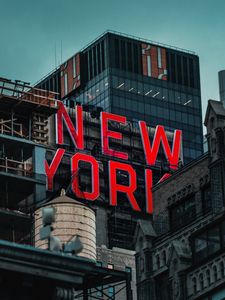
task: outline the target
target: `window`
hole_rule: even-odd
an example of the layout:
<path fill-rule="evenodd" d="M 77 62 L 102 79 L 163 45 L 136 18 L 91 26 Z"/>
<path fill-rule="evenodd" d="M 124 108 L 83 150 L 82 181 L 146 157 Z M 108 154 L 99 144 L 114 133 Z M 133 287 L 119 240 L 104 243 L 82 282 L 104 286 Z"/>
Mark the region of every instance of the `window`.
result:
<path fill-rule="evenodd" d="M 208 239 L 207 237 L 208 245 L 208 255 L 210 255 L 216 252 L 220 249 L 220 236 L 219 227 L 215 227 L 217 228 L 213 228 L 208 231 Z"/>
<path fill-rule="evenodd" d="M 200 234 L 194 238 L 194 252 L 193 250 L 195 262 L 198 263 L 202 261 L 206 258 L 216 253 L 220 250 L 221 250 L 221 244 L 220 226 L 218 225 L 214 227 L 209 229 L 203 233 Z"/>
<path fill-rule="evenodd" d="M 197 291 L 197 285 L 196 278 L 194 277 L 192 279 L 193 289 L 194 295 Z"/>
<path fill-rule="evenodd" d="M 195 203 L 195 199 L 194 194 L 193 196 L 188 198 L 189 199 L 184 200 L 180 203 L 170 208 L 170 217 L 171 229 L 174 230 L 186 225 L 196 218 L 196 214 Z"/>
<path fill-rule="evenodd" d="M 200 287 L 202 291 L 204 288 L 204 278 L 202 272 L 199 276 Z"/>
<path fill-rule="evenodd" d="M 213 267 L 213 276 L 214 282 L 216 282 L 218 278 L 217 268 L 215 264 Z"/>
<path fill-rule="evenodd" d="M 206 275 L 207 285 L 210 286 L 211 282 L 211 276 L 210 271 L 208 268 L 206 271 Z"/>
<path fill-rule="evenodd" d="M 196 260 L 202 260 L 207 257 L 207 237 L 206 233 L 204 233 L 200 235 L 195 239 L 195 254 Z"/>

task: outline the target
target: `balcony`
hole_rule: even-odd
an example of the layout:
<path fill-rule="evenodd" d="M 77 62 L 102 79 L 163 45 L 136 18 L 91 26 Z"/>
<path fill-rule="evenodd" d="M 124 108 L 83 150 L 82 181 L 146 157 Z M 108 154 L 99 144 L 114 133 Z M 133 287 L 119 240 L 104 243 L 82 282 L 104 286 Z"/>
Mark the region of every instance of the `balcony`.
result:
<path fill-rule="evenodd" d="M 187 274 L 187 296 L 189 300 L 199 299 L 199 298 L 213 290 L 217 289 L 221 286 L 224 286 L 225 282 L 225 256 L 223 252 L 222 254 L 215 257 L 213 259 L 197 268 Z"/>
<path fill-rule="evenodd" d="M 0 172 L 8 173 L 20 176 L 31 177 L 33 176 L 33 167 L 31 163 L 10 159 L 6 158 L 0 158 Z"/>

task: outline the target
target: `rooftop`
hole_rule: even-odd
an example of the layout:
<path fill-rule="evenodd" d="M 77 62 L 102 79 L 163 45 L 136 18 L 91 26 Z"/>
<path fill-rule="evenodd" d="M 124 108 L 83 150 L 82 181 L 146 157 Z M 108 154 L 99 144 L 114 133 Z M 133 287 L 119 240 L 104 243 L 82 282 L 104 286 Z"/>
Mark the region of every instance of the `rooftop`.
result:
<path fill-rule="evenodd" d="M 45 79 L 55 71 L 63 64 L 68 60 L 73 57 L 75 53 L 77 53 L 81 52 L 85 50 L 94 43 L 106 35 L 110 33 L 111 34 L 117 35 L 123 37 L 150 44 L 167 48 L 187 53 L 188 54 L 195 55 L 197 54 L 193 51 L 182 48 L 175 46 L 170 45 L 165 43 L 158 42 L 148 39 L 138 37 L 133 35 L 127 34 L 112 30 L 107 30 L 98 36 L 93 40 L 87 44 L 82 48 L 74 53 L 71 57 L 67 58 L 66 61 L 62 62 L 59 66 L 55 68 L 35 83 L 35 85 L 36 85 Z"/>

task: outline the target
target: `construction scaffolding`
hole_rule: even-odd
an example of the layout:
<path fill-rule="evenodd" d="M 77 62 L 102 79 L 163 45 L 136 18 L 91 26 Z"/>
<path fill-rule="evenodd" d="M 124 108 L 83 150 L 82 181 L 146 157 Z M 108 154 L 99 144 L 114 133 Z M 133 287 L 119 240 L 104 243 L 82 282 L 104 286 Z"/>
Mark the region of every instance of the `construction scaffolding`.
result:
<path fill-rule="evenodd" d="M 47 126 L 48 122 L 48 117 L 56 112 L 58 107 L 57 100 L 57 93 L 31 87 L 26 83 L 19 81 L 12 81 L 4 78 L 0 78 L 0 134 L 5 135 L 10 135 L 15 137 L 28 139 L 38 143 L 48 144 L 48 130 Z"/>

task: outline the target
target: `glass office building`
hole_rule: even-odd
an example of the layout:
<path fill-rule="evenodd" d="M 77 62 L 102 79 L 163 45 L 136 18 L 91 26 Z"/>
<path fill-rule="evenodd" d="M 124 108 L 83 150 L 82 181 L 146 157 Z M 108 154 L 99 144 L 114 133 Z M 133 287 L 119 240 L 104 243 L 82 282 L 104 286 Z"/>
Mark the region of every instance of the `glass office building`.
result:
<path fill-rule="evenodd" d="M 199 67 L 199 57 L 192 52 L 136 38 L 113 32 L 106 32 L 64 63 L 55 71 L 43 80 L 39 82 L 38 87 L 59 92 L 60 96 L 70 107 L 74 107 L 74 103 L 89 104 L 89 109 L 93 105 L 92 109 L 96 111 L 96 107 L 101 107 L 103 110 L 122 115 L 133 121 L 144 120 L 151 126 L 164 125 L 167 130 L 181 129 L 183 133 L 183 155 L 185 164 L 203 153 L 203 138 L 200 84 Z"/>

